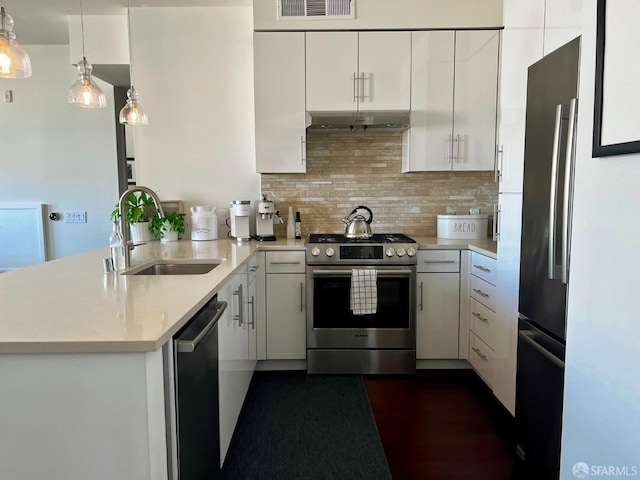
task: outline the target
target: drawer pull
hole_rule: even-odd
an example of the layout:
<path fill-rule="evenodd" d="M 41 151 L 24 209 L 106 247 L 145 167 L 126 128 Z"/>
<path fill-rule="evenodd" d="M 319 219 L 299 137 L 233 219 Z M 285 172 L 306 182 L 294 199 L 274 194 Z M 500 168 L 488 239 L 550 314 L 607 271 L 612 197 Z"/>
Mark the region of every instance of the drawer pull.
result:
<path fill-rule="evenodd" d="M 477 265 L 473 264 L 474 268 L 478 269 L 486 273 L 492 272 L 491 271 L 491 270 L 481 265 Z"/>
<path fill-rule="evenodd" d="M 490 295 L 486 293 L 479 289 L 475 289 L 474 287 L 473 291 L 478 294 L 482 296 L 483 297 L 488 298 L 489 296 Z"/>
<path fill-rule="evenodd" d="M 453 264 L 458 263 L 454 260 L 443 260 L 439 261 L 433 260 L 424 260 L 423 263 L 428 264 Z"/>
<path fill-rule="evenodd" d="M 478 348 L 474 347 L 472 347 L 472 349 L 483 361 L 487 361 L 488 359 L 486 355 L 481 352 Z"/>
<path fill-rule="evenodd" d="M 256 272 L 259 268 L 259 266 L 251 266 L 250 269 L 251 272 Z"/>
<path fill-rule="evenodd" d="M 299 261 L 271 261 L 270 264 L 273 265 L 299 265 L 303 262 Z"/>
<path fill-rule="evenodd" d="M 484 317 L 478 313 L 474 312 L 472 312 L 473 315 L 481 321 L 485 323 L 488 323 L 488 319 Z"/>

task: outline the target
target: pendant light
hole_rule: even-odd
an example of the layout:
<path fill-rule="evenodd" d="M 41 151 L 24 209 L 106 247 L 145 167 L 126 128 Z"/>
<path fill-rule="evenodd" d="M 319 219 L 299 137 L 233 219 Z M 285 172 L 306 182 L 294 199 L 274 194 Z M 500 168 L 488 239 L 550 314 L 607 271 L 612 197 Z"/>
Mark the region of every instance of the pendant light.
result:
<path fill-rule="evenodd" d="M 16 40 L 16 35 L 12 32 L 14 25 L 13 19 L 5 10 L 3 1 L 0 7 L 0 78 L 28 78 L 32 76 L 31 62 L 27 52 L 20 46 Z"/>
<path fill-rule="evenodd" d="M 85 54 L 85 48 L 84 29 L 82 0 L 80 0 L 80 8 L 82 44 L 82 59 L 77 64 L 78 74 L 77 79 L 71 87 L 68 93 L 68 104 L 74 106 L 86 108 L 101 108 L 106 107 L 106 96 L 91 76 L 92 66 L 86 59 Z"/>
<path fill-rule="evenodd" d="M 119 113 L 119 123 L 126 125 L 136 126 L 141 125 L 148 125 L 148 118 L 142 107 L 138 101 L 138 93 L 133 85 L 132 64 L 131 32 L 130 17 L 130 0 L 128 0 L 127 5 L 128 34 L 129 44 L 129 58 L 131 86 L 127 92 L 127 98 L 126 103 Z"/>

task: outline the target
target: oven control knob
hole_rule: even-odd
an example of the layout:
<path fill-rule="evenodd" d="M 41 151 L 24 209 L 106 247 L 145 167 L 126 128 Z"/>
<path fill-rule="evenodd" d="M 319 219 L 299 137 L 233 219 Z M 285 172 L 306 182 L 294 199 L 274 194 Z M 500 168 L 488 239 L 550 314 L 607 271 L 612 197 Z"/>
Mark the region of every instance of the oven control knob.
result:
<path fill-rule="evenodd" d="M 415 256 L 416 252 L 416 251 L 414 247 L 409 247 L 407 250 L 407 254 L 410 258 L 411 257 Z"/>
<path fill-rule="evenodd" d="M 386 255 L 389 257 L 393 257 L 395 254 L 395 250 L 392 248 L 388 248 L 386 251 Z"/>
<path fill-rule="evenodd" d="M 404 256 L 406 254 L 406 250 L 403 248 L 401 247 L 397 249 L 397 255 L 400 257 Z"/>
<path fill-rule="evenodd" d="M 313 247 L 311 251 L 312 256 L 318 256 L 320 253 L 321 252 L 319 248 L 317 247 Z"/>
<path fill-rule="evenodd" d="M 328 249 L 327 247 L 326 253 L 325 251 L 327 257 L 331 257 L 335 254 L 335 250 L 333 248 L 329 247 Z"/>

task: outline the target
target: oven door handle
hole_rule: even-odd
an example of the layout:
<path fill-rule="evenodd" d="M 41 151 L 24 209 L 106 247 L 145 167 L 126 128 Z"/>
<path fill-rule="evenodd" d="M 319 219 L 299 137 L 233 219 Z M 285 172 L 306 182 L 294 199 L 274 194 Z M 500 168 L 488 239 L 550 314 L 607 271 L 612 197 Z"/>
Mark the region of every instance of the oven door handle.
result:
<path fill-rule="evenodd" d="M 336 269 L 332 270 L 326 269 L 313 269 L 312 272 L 314 276 L 333 275 L 352 275 L 352 269 Z M 382 277 L 390 275 L 395 275 L 410 276 L 413 274 L 412 270 L 406 269 L 377 269 L 377 273 L 379 277 Z"/>

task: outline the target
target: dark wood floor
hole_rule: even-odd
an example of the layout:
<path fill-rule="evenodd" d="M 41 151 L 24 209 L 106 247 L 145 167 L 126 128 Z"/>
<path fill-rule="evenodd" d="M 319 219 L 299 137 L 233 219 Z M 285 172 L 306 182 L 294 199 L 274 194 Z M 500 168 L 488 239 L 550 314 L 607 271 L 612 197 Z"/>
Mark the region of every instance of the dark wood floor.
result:
<path fill-rule="evenodd" d="M 413 376 L 365 376 L 365 383 L 370 402 L 391 472 L 394 480 L 417 479 L 457 479 L 492 480 L 513 479 L 519 477 L 515 472 L 515 454 L 512 420 L 472 370 L 424 370 Z"/>

